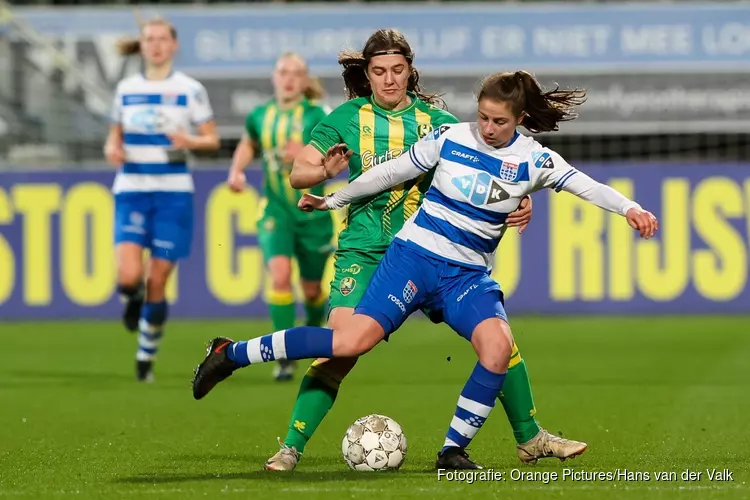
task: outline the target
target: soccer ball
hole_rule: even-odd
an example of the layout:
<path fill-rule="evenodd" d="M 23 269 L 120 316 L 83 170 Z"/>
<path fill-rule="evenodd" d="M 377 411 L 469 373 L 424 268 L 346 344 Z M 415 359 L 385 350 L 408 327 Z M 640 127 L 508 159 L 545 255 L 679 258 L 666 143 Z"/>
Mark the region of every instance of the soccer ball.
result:
<path fill-rule="evenodd" d="M 351 469 L 359 471 L 396 470 L 401 467 L 405 459 L 407 450 L 407 441 L 400 425 L 392 419 L 384 415 L 372 414 L 356 420 L 348 429 L 342 441 L 342 453 L 347 463 Z"/>

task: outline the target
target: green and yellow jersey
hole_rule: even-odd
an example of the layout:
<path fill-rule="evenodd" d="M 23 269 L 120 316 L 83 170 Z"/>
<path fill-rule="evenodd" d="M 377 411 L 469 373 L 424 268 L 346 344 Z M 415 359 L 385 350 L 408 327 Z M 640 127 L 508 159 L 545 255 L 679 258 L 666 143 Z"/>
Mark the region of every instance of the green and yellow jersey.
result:
<path fill-rule="evenodd" d="M 409 94 L 412 99 L 410 106 L 398 111 L 390 111 L 379 107 L 371 97 L 353 99 L 337 107 L 314 129 L 310 143 L 324 155 L 332 145 L 344 142 L 353 153 L 349 163 L 349 178 L 350 182 L 366 171 L 407 151 L 415 142 L 440 125 L 459 122 L 452 114 L 419 100 L 415 95 Z M 432 180 L 432 171 L 413 180 L 394 187 L 390 190 L 371 197 L 354 202 L 348 208 L 344 229 L 339 236 L 338 245 L 339 251 L 348 249 L 364 251 L 384 252 L 404 223 L 417 210 Z"/>
<path fill-rule="evenodd" d="M 256 108 L 247 116 L 245 126 L 248 136 L 261 151 L 264 174 L 264 194 L 271 208 L 284 210 L 295 219 L 302 220 L 319 217 L 326 214 L 322 212 L 303 212 L 297 208 L 297 204 L 304 191 L 319 195 L 324 195 L 324 185 L 307 190 L 296 190 L 291 187 L 289 177 L 293 163 L 284 161 L 284 149 L 288 142 L 309 143 L 313 129 L 326 117 L 327 111 L 324 106 L 303 98 L 297 105 L 286 109 L 279 107 L 274 100 Z"/>

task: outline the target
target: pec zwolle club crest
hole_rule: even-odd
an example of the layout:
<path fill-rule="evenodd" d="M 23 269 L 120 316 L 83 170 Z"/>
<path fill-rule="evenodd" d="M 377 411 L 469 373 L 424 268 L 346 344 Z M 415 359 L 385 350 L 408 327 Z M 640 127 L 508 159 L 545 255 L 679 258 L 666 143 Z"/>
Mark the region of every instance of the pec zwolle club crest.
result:
<path fill-rule="evenodd" d="M 500 169 L 500 179 L 511 182 L 515 180 L 517 176 L 519 167 L 518 164 L 510 163 L 504 161 Z"/>
<path fill-rule="evenodd" d="M 418 290 L 417 286 L 410 280 L 409 280 L 405 286 L 403 290 L 403 298 L 406 303 L 411 303 L 415 296 Z"/>
<path fill-rule="evenodd" d="M 345 296 L 349 295 L 354 289 L 356 285 L 356 280 L 350 277 L 346 277 L 341 280 L 340 285 L 340 293 Z"/>

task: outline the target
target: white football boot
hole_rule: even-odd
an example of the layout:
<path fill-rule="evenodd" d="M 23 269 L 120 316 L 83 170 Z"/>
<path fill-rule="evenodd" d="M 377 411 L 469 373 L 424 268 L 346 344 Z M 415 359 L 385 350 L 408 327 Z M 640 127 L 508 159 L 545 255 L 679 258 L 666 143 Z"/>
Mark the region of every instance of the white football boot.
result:
<path fill-rule="evenodd" d="M 532 439 L 524 443 L 517 445 L 517 455 L 520 460 L 525 463 L 536 463 L 539 458 L 558 458 L 562 461 L 568 458 L 572 458 L 583 453 L 587 448 L 587 443 L 562 438 L 554 435 L 542 428 L 541 427 L 539 433 Z"/>
<path fill-rule="evenodd" d="M 302 455 L 294 447 L 290 447 L 286 445 L 279 439 L 280 450 L 265 462 L 264 467 L 266 470 L 275 471 L 293 471 Z"/>

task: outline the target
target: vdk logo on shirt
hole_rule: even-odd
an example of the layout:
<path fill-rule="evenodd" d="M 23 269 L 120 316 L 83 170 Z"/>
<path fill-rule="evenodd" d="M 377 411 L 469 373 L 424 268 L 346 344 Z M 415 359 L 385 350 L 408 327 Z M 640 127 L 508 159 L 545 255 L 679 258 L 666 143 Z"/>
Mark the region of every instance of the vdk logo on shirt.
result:
<path fill-rule="evenodd" d="M 483 173 L 473 174 L 455 177 L 452 180 L 453 185 L 474 205 L 492 204 L 510 199 L 510 195 L 502 189 L 501 185 L 487 173 Z"/>

